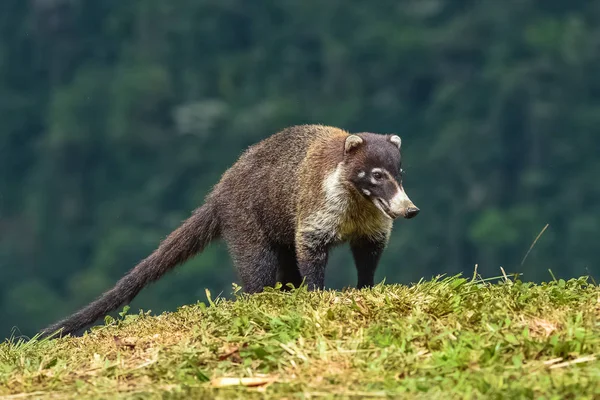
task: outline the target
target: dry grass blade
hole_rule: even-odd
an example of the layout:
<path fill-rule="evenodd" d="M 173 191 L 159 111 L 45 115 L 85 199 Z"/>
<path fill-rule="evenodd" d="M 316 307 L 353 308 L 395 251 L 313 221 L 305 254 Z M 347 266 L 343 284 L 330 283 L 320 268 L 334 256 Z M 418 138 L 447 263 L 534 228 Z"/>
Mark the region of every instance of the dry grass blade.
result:
<path fill-rule="evenodd" d="M 38 391 L 39 392 L 22 393 L 13 395 L 1 396 L 0 395 L 0 400 L 6 400 L 21 399 L 25 398 L 42 396 L 47 394 L 46 392 Z"/>
<path fill-rule="evenodd" d="M 332 397 L 332 395 L 343 396 L 347 396 L 363 398 L 385 397 L 389 397 L 389 394 L 385 392 L 371 392 L 349 391 L 337 391 L 333 393 L 329 392 L 304 392 L 303 394 L 306 398 L 315 397 Z"/>
<path fill-rule="evenodd" d="M 544 361 L 543 363 L 544 365 L 549 366 L 557 363 L 563 360 L 563 358 L 561 357 L 557 357 L 559 358 L 556 358 Z"/>
<path fill-rule="evenodd" d="M 216 387 L 239 386 L 254 387 L 266 385 L 275 382 L 275 378 L 271 376 L 257 376 L 253 377 L 222 377 L 216 378 L 211 381 L 211 386 Z"/>
<path fill-rule="evenodd" d="M 551 369 L 562 368 L 577 364 L 589 362 L 597 360 L 596 359 L 596 355 L 591 355 L 583 357 L 582 357 L 572 360 L 552 365 L 549 367 Z"/>
<path fill-rule="evenodd" d="M 521 263 L 521 265 L 522 267 L 524 263 L 530 253 L 540 238 L 549 226 L 549 224 L 546 224 L 546 225 L 541 231 L 536 238 L 530 247 L 523 259 Z"/>

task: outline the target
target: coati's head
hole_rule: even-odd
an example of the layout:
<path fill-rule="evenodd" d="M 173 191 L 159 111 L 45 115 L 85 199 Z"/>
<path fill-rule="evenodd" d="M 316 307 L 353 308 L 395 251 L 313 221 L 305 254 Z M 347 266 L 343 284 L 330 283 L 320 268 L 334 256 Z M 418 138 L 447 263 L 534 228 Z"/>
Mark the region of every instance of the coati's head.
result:
<path fill-rule="evenodd" d="M 395 219 L 401 216 L 408 219 L 415 217 L 420 211 L 405 193 L 402 183 L 403 175 L 400 150 L 401 146 L 401 138 L 396 135 L 385 135 L 369 133 L 350 134 L 345 140 L 345 153 L 344 160 L 346 175 L 348 179 L 359 193 L 374 204 L 379 210 L 391 219 Z"/>

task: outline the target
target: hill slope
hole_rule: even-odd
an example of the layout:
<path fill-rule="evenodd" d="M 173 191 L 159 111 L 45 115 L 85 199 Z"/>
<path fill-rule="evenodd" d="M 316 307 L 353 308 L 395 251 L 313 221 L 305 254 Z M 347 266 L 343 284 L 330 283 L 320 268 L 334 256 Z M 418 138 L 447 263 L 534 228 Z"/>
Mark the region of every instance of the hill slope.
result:
<path fill-rule="evenodd" d="M 177 312 L 153 317 L 146 314 L 130 315 L 94 330 L 83 337 L 46 341 L 12 340 L 0 345 L 0 398 L 159 398 L 163 397 L 260 398 L 356 397 L 467 398 L 536 398 L 540 396 L 581 399 L 600 395 L 600 363 L 600 289 L 583 278 L 537 285 L 504 279 L 496 283 L 452 277 L 423 282 L 411 286 L 379 285 L 372 290 L 310 293 L 302 289 L 284 293 L 272 290 L 253 296 L 238 295 L 235 301 L 220 300 L 183 307 Z M 241 381 L 227 378 L 250 378 Z"/>

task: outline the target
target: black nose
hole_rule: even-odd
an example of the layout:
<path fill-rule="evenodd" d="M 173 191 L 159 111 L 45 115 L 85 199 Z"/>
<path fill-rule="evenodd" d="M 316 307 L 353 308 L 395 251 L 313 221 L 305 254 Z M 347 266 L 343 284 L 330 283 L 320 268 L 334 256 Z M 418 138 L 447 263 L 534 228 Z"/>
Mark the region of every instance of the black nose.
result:
<path fill-rule="evenodd" d="M 410 219 L 415 217 L 420 211 L 420 209 L 415 206 L 416 207 L 411 207 L 407 209 L 405 217 L 406 219 Z"/>

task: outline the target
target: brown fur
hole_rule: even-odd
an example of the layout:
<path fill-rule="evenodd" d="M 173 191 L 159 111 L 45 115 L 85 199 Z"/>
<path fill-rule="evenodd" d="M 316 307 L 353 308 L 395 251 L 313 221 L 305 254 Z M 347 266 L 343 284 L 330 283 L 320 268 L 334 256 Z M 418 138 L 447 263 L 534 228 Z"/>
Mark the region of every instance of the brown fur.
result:
<path fill-rule="evenodd" d="M 62 334 L 76 332 L 135 297 L 142 288 L 203 249 L 209 242 L 219 237 L 226 242 L 245 291 L 255 293 L 279 281 L 299 286 L 303 279 L 311 290 L 323 288 L 325 267 L 330 247 L 348 240 L 357 265 L 359 287 L 372 286 L 374 272 L 390 234 L 392 221 L 365 192 L 367 187 L 385 194 L 377 195 L 384 201 L 391 199 L 391 193 L 398 184 L 390 181 L 372 185 L 363 174 L 362 182 L 357 176 L 361 172 L 383 165 L 397 176 L 400 160 L 398 148 L 388 135 L 362 134 L 351 143 L 345 140 L 351 135 L 342 129 L 318 125 L 302 125 L 288 128 L 248 148 L 233 166 L 225 172 L 199 209 L 175 231 L 168 236 L 151 255 L 130 271 L 110 290 L 82 310 L 44 330 L 44 336 L 62 328 Z M 407 217 L 412 204 L 407 201 L 402 210 Z M 418 210 L 415 206 L 410 212 L 415 215 Z"/>

